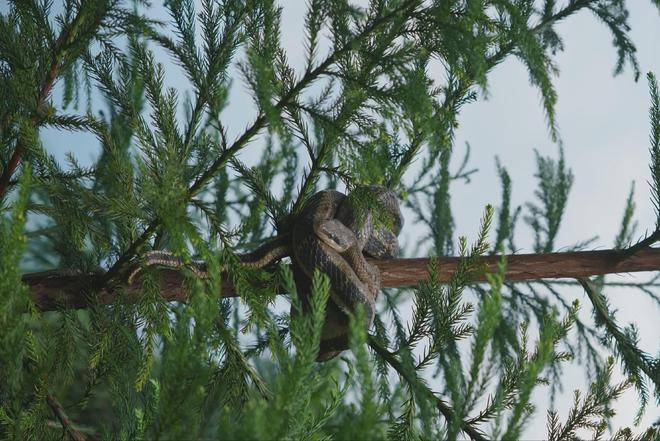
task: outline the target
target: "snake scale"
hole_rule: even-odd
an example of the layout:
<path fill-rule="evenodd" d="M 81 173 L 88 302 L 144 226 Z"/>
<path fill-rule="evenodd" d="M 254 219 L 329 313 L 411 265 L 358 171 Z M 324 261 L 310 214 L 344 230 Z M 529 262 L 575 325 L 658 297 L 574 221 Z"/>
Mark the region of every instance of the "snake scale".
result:
<path fill-rule="evenodd" d="M 384 187 L 373 185 L 359 188 L 363 193 L 367 192 L 374 204 L 359 209 L 350 197 L 333 190 L 319 191 L 310 198 L 293 224 L 292 234 L 279 236 L 250 253 L 239 255 L 242 265 L 259 268 L 264 267 L 286 256 L 291 256 L 297 289 L 303 304 L 303 311 L 308 305 L 314 271 L 317 269 L 329 277 L 331 290 L 317 361 L 327 361 L 348 348 L 348 313 L 354 312 L 359 305 L 363 305 L 365 314 L 365 325 L 368 329 L 372 325 L 375 313 L 375 301 L 380 289 L 380 276 L 378 268 L 367 261 L 366 257 L 381 259 L 394 257 L 399 249 L 397 237 L 403 227 L 403 219 L 396 194 Z M 184 266 L 181 260 L 167 251 L 152 251 L 147 253 L 144 265 L 157 265 L 175 268 Z M 188 266 L 200 277 L 207 277 L 204 262 L 197 261 Z M 143 266 L 139 266 L 131 272 L 128 279 L 130 283 Z"/>

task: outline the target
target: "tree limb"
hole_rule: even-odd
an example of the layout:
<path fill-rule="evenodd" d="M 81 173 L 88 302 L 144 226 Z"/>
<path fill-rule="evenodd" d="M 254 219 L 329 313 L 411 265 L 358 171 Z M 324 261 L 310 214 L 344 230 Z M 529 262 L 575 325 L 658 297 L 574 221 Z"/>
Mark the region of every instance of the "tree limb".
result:
<path fill-rule="evenodd" d="M 648 248 L 621 259 L 622 254 L 626 251 L 616 250 L 584 251 L 574 252 L 507 255 L 506 281 L 511 282 L 552 278 L 581 278 L 598 275 L 660 270 L 660 248 Z M 139 276 L 129 285 L 113 285 L 96 292 L 99 280 L 104 280 L 104 273 L 88 274 L 68 274 L 56 271 L 25 274 L 22 281 L 29 286 L 35 305 L 42 311 L 56 310 L 63 306 L 70 308 L 85 308 L 95 304 L 111 304 L 121 297 L 130 302 L 140 298 L 143 292 Z M 381 271 L 381 287 L 414 287 L 428 277 L 428 266 L 431 260 L 426 258 L 407 258 L 409 259 L 371 260 Z M 168 301 L 186 301 L 187 295 L 183 276 L 178 269 L 164 268 L 159 271 L 163 298 Z M 435 259 L 439 268 L 439 282 L 448 282 L 456 270 L 460 257 L 441 257 Z M 482 270 L 472 275 L 472 281 L 477 283 L 486 281 L 486 274 L 494 271 L 502 256 L 495 255 L 481 258 Z M 234 297 L 238 295 L 228 279 L 223 278 L 220 297 Z"/>
<path fill-rule="evenodd" d="M 73 426 L 73 424 L 66 414 L 62 406 L 56 398 L 53 395 L 49 394 L 45 397 L 47 402 L 54 414 L 60 422 L 65 431 L 69 434 L 72 440 L 77 441 L 86 441 L 85 437 Z"/>
<path fill-rule="evenodd" d="M 89 15 L 95 13 L 94 4 L 89 2 L 88 7 L 81 6 L 76 15 L 70 23 L 66 24 L 53 47 L 50 65 L 42 81 L 39 85 L 33 114 L 30 118 L 30 122 L 36 127 L 42 124 L 45 117 L 43 108 L 58 78 L 66 68 L 74 59 L 66 52 L 70 50 L 71 46 L 79 36 L 80 29 L 85 26 L 85 21 L 89 19 Z M 0 199 L 4 198 L 10 186 L 11 179 L 16 169 L 20 164 L 23 156 L 26 152 L 27 146 L 24 141 L 19 137 L 16 142 L 16 146 L 8 162 L 0 175 Z M 101 14 L 97 18 L 96 24 L 99 24 L 106 11 Z"/>

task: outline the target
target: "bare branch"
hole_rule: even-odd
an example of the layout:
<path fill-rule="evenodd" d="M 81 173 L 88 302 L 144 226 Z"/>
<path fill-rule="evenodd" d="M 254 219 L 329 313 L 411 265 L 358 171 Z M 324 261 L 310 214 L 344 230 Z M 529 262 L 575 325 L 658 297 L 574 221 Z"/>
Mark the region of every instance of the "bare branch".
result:
<path fill-rule="evenodd" d="M 649 248 L 622 259 L 623 250 L 613 250 L 507 255 L 506 281 L 510 282 L 554 278 L 578 278 L 615 273 L 627 273 L 660 270 L 660 248 Z M 33 298 L 38 308 L 44 311 L 56 310 L 61 305 L 72 308 L 84 308 L 94 304 L 111 304 L 121 297 L 127 300 L 135 300 L 142 296 L 142 289 L 139 277 L 128 286 L 113 285 L 96 292 L 94 287 L 99 286 L 98 282 L 105 279 L 103 273 L 79 275 L 64 274 L 56 271 L 26 274 L 22 280 L 30 287 Z M 381 287 L 414 287 L 428 277 L 428 267 L 430 260 L 426 258 L 371 260 L 381 271 Z M 163 298 L 169 301 L 185 301 L 187 297 L 183 276 L 179 270 L 164 268 L 159 271 Z M 444 284 L 451 279 L 460 261 L 460 257 L 442 257 L 435 259 L 439 267 L 439 281 Z M 476 283 L 485 282 L 487 273 L 494 271 L 502 256 L 494 255 L 480 258 L 482 270 L 472 275 L 472 281 Z M 230 281 L 224 278 L 220 297 L 233 297 L 238 296 Z"/>

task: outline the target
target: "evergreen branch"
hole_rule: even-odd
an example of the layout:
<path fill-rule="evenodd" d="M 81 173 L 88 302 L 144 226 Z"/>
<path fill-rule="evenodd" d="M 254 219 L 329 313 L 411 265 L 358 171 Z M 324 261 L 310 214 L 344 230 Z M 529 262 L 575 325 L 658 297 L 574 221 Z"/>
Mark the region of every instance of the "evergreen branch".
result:
<path fill-rule="evenodd" d="M 314 81 L 326 72 L 342 56 L 352 50 L 362 41 L 367 38 L 392 18 L 417 5 L 417 1 L 408 1 L 384 15 L 365 28 L 354 38 L 338 49 L 334 51 L 320 64 L 315 68 L 309 71 L 290 89 L 284 95 L 274 106 L 276 110 L 281 110 L 288 106 L 296 97 Z M 193 195 L 200 190 L 229 159 L 243 149 L 252 139 L 267 123 L 268 119 L 266 113 L 261 113 L 249 128 L 198 177 L 189 189 L 189 194 Z"/>
<path fill-rule="evenodd" d="M 427 387 L 417 376 L 413 371 L 411 374 L 411 369 L 407 369 L 396 357 L 396 356 L 380 345 L 375 338 L 370 337 L 368 341 L 370 347 L 396 371 L 410 386 L 413 391 L 421 395 L 426 399 L 434 403 L 439 412 L 443 415 L 448 422 L 454 421 L 455 417 L 455 412 L 453 408 L 447 404 Z M 472 424 L 466 421 L 461 421 L 459 424 L 461 429 L 473 440 L 478 441 L 485 441 L 488 439 L 483 432 Z"/>
<path fill-rule="evenodd" d="M 621 251 L 621 258 L 626 258 L 633 255 L 637 253 L 641 250 L 646 249 L 660 240 L 660 229 L 658 229 L 643 239 L 631 246 Z"/>
<path fill-rule="evenodd" d="M 574 0 L 555 13 L 545 17 L 528 31 L 528 36 L 539 35 L 557 23 L 567 18 L 582 9 L 589 7 L 592 3 L 596 3 L 599 0 Z M 448 93 L 442 103 L 436 111 L 436 119 L 447 111 L 463 101 L 468 94 L 475 83 L 475 78 L 466 77 L 464 76 L 448 90 Z M 509 42 L 501 45 L 498 50 L 486 58 L 485 65 L 485 72 L 488 72 L 498 65 L 517 48 L 514 41 Z M 401 177 L 419 151 L 419 146 L 413 145 L 405 154 L 404 158 L 397 167 L 397 175 Z M 431 167 L 426 167 L 417 178 L 413 187 L 415 187 L 430 170 L 431 172 Z"/>
<path fill-rule="evenodd" d="M 319 175 L 324 167 L 330 156 L 333 143 L 340 135 L 344 130 L 346 125 L 355 109 L 352 105 L 344 104 L 335 119 L 329 123 L 335 125 L 330 136 L 326 135 L 320 147 L 312 158 L 312 164 L 310 170 L 306 173 L 297 198 L 293 205 L 292 212 L 295 215 L 301 211 L 316 183 Z"/>
<path fill-rule="evenodd" d="M 406 149 L 401 158 L 387 185 L 389 188 L 393 188 L 401 183 L 400 181 L 408 168 L 410 166 L 422 147 L 425 137 L 423 133 L 417 132 L 412 137 L 409 147 Z"/>
<path fill-rule="evenodd" d="M 71 48 L 78 44 L 78 53 L 80 53 L 81 42 L 87 43 L 93 36 L 93 32 L 78 42 L 82 30 L 89 30 L 95 31 L 102 21 L 109 8 L 107 4 L 102 10 L 97 11 L 95 2 L 88 2 L 87 5 L 83 4 L 74 18 L 69 24 L 65 26 L 54 45 L 51 62 L 47 72 L 45 72 L 43 81 L 39 85 L 34 115 L 30 118 L 32 125 L 39 126 L 47 116 L 47 112 L 43 112 L 46 100 L 59 76 L 75 58 L 70 55 Z M 4 197 L 14 172 L 20 163 L 27 148 L 21 137 L 19 137 L 14 151 L 0 176 L 0 200 Z M 92 24 L 85 23 L 91 19 Z"/>
<path fill-rule="evenodd" d="M 562 9 L 551 15 L 543 18 L 540 22 L 530 29 L 530 34 L 538 34 L 546 30 L 562 20 L 567 18 L 580 10 L 588 7 L 592 4 L 596 3 L 600 0 L 573 0 Z M 512 41 L 500 47 L 498 51 L 489 58 L 488 63 L 490 66 L 494 66 L 498 64 L 515 48 L 515 44 Z"/>
<path fill-rule="evenodd" d="M 334 120 L 325 122 L 333 126 L 333 130 L 330 137 L 325 136 L 317 152 L 309 152 L 312 160 L 312 165 L 309 171 L 305 176 L 297 198 L 293 206 L 292 213 L 296 214 L 301 210 L 311 191 L 314 187 L 321 172 L 330 156 L 333 143 L 339 137 L 341 133 L 346 132 L 345 127 L 356 110 L 360 108 L 365 100 L 365 97 L 349 99 L 341 103 L 341 107 Z M 382 37 L 388 44 L 379 44 L 376 50 L 371 53 L 368 61 L 362 64 L 358 72 L 351 72 L 351 78 L 345 78 L 341 72 L 333 73 L 333 76 L 344 80 L 345 83 L 352 84 L 359 82 L 362 78 L 371 76 L 375 66 L 373 60 L 383 56 L 391 41 L 398 33 L 405 23 L 405 21 L 401 21 L 398 26 L 394 26 L 387 31 L 387 38 Z M 416 148 L 411 147 L 414 151 L 421 146 L 421 136 Z"/>
<path fill-rule="evenodd" d="M 640 394 L 642 403 L 638 418 L 641 417 L 641 412 L 646 405 L 647 397 L 646 387 L 639 374 L 643 372 L 654 384 L 656 397 L 660 397 L 660 362 L 641 350 L 635 342 L 634 337 L 623 331 L 615 321 L 614 317 L 608 306 L 606 298 L 591 281 L 585 278 L 579 278 L 578 280 L 584 289 L 593 306 L 596 324 L 604 328 L 607 336 L 613 339 L 615 343 L 615 348 L 621 359 L 625 372 L 633 378 L 633 383 Z"/>
<path fill-rule="evenodd" d="M 268 209 L 272 211 L 276 210 L 277 200 L 270 190 L 262 171 L 257 167 L 249 167 L 239 160 L 233 157 L 230 161 L 232 168 L 237 172 L 241 179 L 245 181 L 245 184 L 253 195 L 264 200 Z"/>
<path fill-rule="evenodd" d="M 558 232 L 565 210 L 569 194 L 573 181 L 573 175 L 570 169 L 566 168 L 563 151 L 560 146 L 559 151 L 559 159 L 556 161 L 549 157 L 543 157 L 535 150 L 537 168 L 538 188 L 534 193 L 539 203 L 530 202 L 526 204 L 530 214 L 524 218 L 532 228 L 535 236 L 534 245 L 535 252 L 551 252 L 554 248 L 554 241 Z"/>
<path fill-rule="evenodd" d="M 185 68 L 196 89 L 195 103 L 190 114 L 184 137 L 184 151 L 191 144 L 201 119 L 204 108 L 211 105 L 210 101 L 212 97 L 213 89 L 218 87 L 218 79 L 223 77 L 226 73 L 230 58 L 238 43 L 237 35 L 243 18 L 248 9 L 247 5 L 238 8 L 236 15 L 223 29 L 221 41 L 206 45 L 209 57 L 206 75 L 202 78 L 197 65 L 201 64 L 195 50 L 194 41 L 184 41 L 189 46 L 184 48 L 184 44 L 178 45 L 165 36 L 152 31 L 148 32 L 149 37 L 171 52 Z M 216 18 L 211 10 L 211 16 L 206 19 Z M 194 36 L 186 34 L 190 38 L 194 40 Z M 217 26 L 217 22 L 208 24 Z M 170 11 L 175 16 L 174 11 Z"/>
<path fill-rule="evenodd" d="M 631 185 L 630 191 L 627 199 L 625 208 L 619 231 L 615 239 L 615 248 L 621 249 L 632 242 L 632 236 L 637 227 L 637 222 L 632 220 L 635 212 L 635 206 L 634 198 L 635 182 L 633 181 Z"/>
<path fill-rule="evenodd" d="M 651 234 L 628 248 L 624 252 L 624 256 L 632 255 L 638 251 L 647 247 L 660 240 L 660 94 L 655 76 L 649 72 L 648 77 L 651 100 L 650 117 L 651 127 L 650 144 L 651 142 L 650 152 L 651 160 L 650 169 L 652 177 L 650 184 L 652 196 L 651 199 L 656 212 L 656 222 L 655 231 Z"/>
<path fill-rule="evenodd" d="M 51 394 L 46 395 L 46 400 L 53 412 L 62 425 L 64 429 L 70 436 L 74 441 L 85 441 L 85 437 L 73 426 L 73 424 L 66 414 L 62 406 L 56 398 L 56 397 Z"/>
<path fill-rule="evenodd" d="M 620 259 L 620 250 L 583 251 L 577 252 L 506 255 L 507 265 L 504 277 L 507 282 L 556 278 L 576 278 L 615 273 L 625 273 L 660 270 L 660 248 L 648 248 L 624 260 Z M 31 288 L 33 300 L 42 311 L 56 310 L 62 304 L 72 308 L 85 308 L 91 306 L 87 294 L 91 288 L 101 286 L 108 279 L 107 274 L 68 274 L 57 271 L 48 271 L 23 275 L 23 281 Z M 383 288 L 416 286 L 428 277 L 429 258 L 412 258 L 407 259 L 369 260 L 380 269 Z M 166 301 L 186 301 L 187 297 L 183 276 L 179 270 L 164 268 L 159 271 L 161 283 L 161 294 Z M 117 300 L 120 292 L 124 292 L 127 299 L 139 299 L 143 294 L 139 277 L 129 286 L 113 286 L 100 289 L 97 300 L 100 304 L 111 304 Z M 502 255 L 491 255 L 478 258 L 475 265 L 484 269 L 471 274 L 469 284 L 487 282 L 486 274 L 496 271 Z M 461 257 L 436 257 L 439 283 L 448 283 L 454 275 L 461 261 Z M 237 295 L 230 280 L 223 277 L 221 297 L 233 297 Z"/>
<path fill-rule="evenodd" d="M 576 431 L 582 428 L 596 430 L 606 425 L 606 423 L 614 414 L 610 406 L 613 401 L 617 400 L 624 391 L 630 387 L 631 383 L 629 379 L 615 385 L 610 385 L 614 360 L 611 356 L 607 361 L 605 368 L 599 372 L 596 379 L 591 385 L 586 396 L 584 398 L 578 389 L 574 391 L 574 402 L 566 421 L 563 425 L 559 423 L 556 410 L 548 413 L 548 438 L 552 441 L 556 441 L 577 438 Z"/>
<path fill-rule="evenodd" d="M 650 169 L 652 177 L 650 184 L 652 196 L 652 202 L 656 211 L 656 229 L 660 229 L 660 93 L 655 75 L 649 72 L 648 77 L 651 100 L 651 105 L 649 113 L 651 126 L 650 143 L 651 144 L 649 149 L 651 157 Z"/>
<path fill-rule="evenodd" d="M 416 6 L 418 2 L 414 1 L 408 1 L 377 19 L 367 26 L 354 38 L 332 53 L 320 64 L 315 68 L 306 72 L 304 76 L 292 88 L 288 90 L 274 106 L 274 109 L 281 110 L 288 106 L 299 94 L 318 78 L 327 72 L 328 68 L 336 62 L 340 57 L 354 49 L 358 43 L 367 38 L 394 17 Z M 206 185 L 227 162 L 249 144 L 252 139 L 268 124 L 268 116 L 262 112 L 247 130 L 226 149 L 222 153 L 192 184 L 188 189 L 188 199 L 190 199 Z M 154 219 L 140 235 L 122 254 L 107 272 L 99 286 L 101 288 L 105 287 L 107 283 L 120 274 L 131 260 L 136 256 L 137 252 L 149 239 L 158 228 L 160 224 L 160 220 Z"/>
<path fill-rule="evenodd" d="M 74 181 L 78 180 L 82 178 L 89 178 L 93 176 L 97 171 L 91 168 L 89 169 L 85 169 L 79 172 L 61 172 L 45 175 L 35 175 L 34 180 L 40 183 L 49 182 L 53 182 L 57 180 L 64 181 Z M 20 179 L 11 179 L 8 185 L 9 187 L 13 187 L 20 184 Z"/>
<path fill-rule="evenodd" d="M 463 77 L 461 80 L 446 88 L 443 102 L 434 112 L 434 118 L 442 121 L 448 131 L 453 130 L 454 121 L 444 121 L 448 116 L 458 114 L 457 109 L 469 96 L 474 80 Z M 413 142 L 411 142 L 410 148 L 405 151 L 395 171 L 395 175 L 397 179 L 401 180 L 406 171 L 416 157 L 420 150 L 420 146 Z M 413 189 L 418 188 L 422 180 L 432 169 L 433 162 L 429 162 L 423 169 L 412 185 Z M 489 64 L 488 70 L 496 65 L 498 62 L 491 62 L 489 57 L 488 65 Z M 442 134 L 436 134 L 439 136 L 445 136 Z"/>

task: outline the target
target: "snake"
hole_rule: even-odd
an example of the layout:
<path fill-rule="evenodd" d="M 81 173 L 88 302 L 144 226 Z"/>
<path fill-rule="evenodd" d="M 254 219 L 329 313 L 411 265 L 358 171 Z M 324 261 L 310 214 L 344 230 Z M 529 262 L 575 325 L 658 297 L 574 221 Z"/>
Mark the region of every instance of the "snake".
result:
<path fill-rule="evenodd" d="M 364 308 L 366 329 L 371 328 L 375 315 L 375 301 L 380 289 L 380 274 L 378 268 L 368 261 L 366 257 L 381 259 L 393 257 L 398 253 L 397 237 L 403 225 L 403 220 L 395 194 L 383 186 L 368 186 L 368 190 L 393 219 L 392 225 L 377 222 L 377 213 L 372 210 L 357 213 L 348 196 L 333 190 L 324 190 L 311 197 L 301 215 L 297 220 L 293 233 L 292 258 L 297 289 L 303 300 L 303 307 L 310 294 L 312 277 L 316 268 L 330 278 L 330 301 L 327 306 L 317 360 L 322 362 L 334 358 L 348 347 L 349 315 L 361 304 Z"/>
<path fill-rule="evenodd" d="M 383 186 L 371 185 L 357 189 L 347 195 L 335 190 L 321 190 L 308 199 L 300 213 L 295 219 L 290 233 L 277 236 L 250 253 L 238 255 L 241 265 L 251 268 L 263 268 L 285 257 L 291 257 L 296 287 L 304 311 L 308 311 L 313 276 L 317 269 L 328 276 L 330 283 L 330 297 L 322 330 L 317 361 L 322 362 L 332 359 L 348 348 L 349 317 L 361 304 L 364 310 L 365 328 L 370 328 L 375 318 L 375 303 L 380 287 L 380 274 L 378 268 L 366 259 L 385 259 L 395 257 L 399 249 L 397 237 L 403 226 L 403 219 L 395 193 Z M 129 285 L 144 266 L 158 265 L 173 268 L 189 267 L 197 276 L 204 278 L 209 276 L 204 261 L 196 261 L 186 264 L 179 258 L 167 251 L 156 250 L 146 253 L 143 264 L 134 268 L 128 277 Z M 361 208 L 351 196 L 360 192 L 376 203 Z M 292 305 L 291 313 L 294 317 L 296 313 Z"/>

